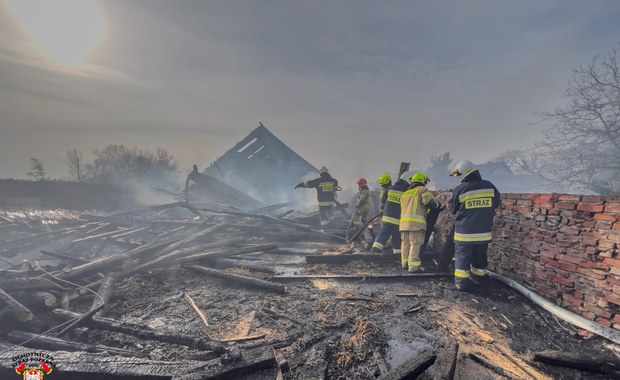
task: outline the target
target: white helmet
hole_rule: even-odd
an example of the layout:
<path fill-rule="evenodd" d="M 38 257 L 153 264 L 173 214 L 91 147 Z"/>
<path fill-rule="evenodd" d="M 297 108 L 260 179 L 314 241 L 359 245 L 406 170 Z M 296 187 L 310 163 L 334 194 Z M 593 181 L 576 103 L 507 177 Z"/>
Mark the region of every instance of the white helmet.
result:
<path fill-rule="evenodd" d="M 468 175 L 474 171 L 478 170 L 471 161 L 470 161 L 464 160 L 466 161 L 461 161 L 457 163 L 453 170 L 450 172 L 450 176 L 459 176 L 463 175 L 463 178 Z"/>
<path fill-rule="evenodd" d="M 328 169 L 324 166 L 322 166 L 319 170 L 319 174 L 328 173 Z"/>
<path fill-rule="evenodd" d="M 405 172 L 401 174 L 400 179 L 402 179 L 408 182 L 409 183 L 411 183 L 414 172 L 412 171 L 405 171 Z"/>

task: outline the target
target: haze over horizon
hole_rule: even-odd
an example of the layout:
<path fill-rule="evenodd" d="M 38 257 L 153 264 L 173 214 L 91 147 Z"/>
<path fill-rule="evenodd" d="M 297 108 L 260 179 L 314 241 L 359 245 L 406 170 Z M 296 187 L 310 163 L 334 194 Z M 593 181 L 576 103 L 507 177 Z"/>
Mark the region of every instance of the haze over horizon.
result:
<path fill-rule="evenodd" d="M 262 123 L 283 142 L 316 167 L 324 165 L 343 183 L 364 175 L 372 182 L 384 171 L 395 171 L 400 161 L 411 161 L 414 168 L 426 168 L 432 155 L 450 151 L 454 158 L 483 163 L 510 149 L 528 148 L 543 138 L 544 125 L 537 125 L 535 112 L 551 110 L 566 103 L 563 93 L 575 67 L 589 64 L 594 56 L 618 47 L 620 39 L 620 2 L 609 0 L 591 2 L 572 0 L 501 2 L 488 0 L 395 2 L 349 1 L 334 2 L 153 0 L 120 1 L 68 0 L 0 0 L 0 178 L 26 178 L 32 156 L 42 160 L 50 178 L 68 177 L 64 156 L 71 147 L 82 151 L 89 162 L 91 149 L 115 143 L 150 150 L 161 146 L 176 158 L 184 175 L 195 162 L 202 170 Z"/>

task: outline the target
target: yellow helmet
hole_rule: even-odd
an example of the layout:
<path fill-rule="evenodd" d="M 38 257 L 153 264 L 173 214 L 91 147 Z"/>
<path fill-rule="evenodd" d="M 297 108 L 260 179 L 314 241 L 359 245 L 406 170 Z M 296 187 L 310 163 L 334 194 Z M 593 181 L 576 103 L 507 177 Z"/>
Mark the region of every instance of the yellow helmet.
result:
<path fill-rule="evenodd" d="M 425 185 L 430 181 L 430 178 L 425 174 L 421 172 L 416 172 L 412 177 L 412 182 L 416 182 L 421 183 Z"/>
<path fill-rule="evenodd" d="M 382 186 L 387 184 L 391 182 L 391 177 L 389 174 L 385 173 L 378 179 L 377 183 Z"/>

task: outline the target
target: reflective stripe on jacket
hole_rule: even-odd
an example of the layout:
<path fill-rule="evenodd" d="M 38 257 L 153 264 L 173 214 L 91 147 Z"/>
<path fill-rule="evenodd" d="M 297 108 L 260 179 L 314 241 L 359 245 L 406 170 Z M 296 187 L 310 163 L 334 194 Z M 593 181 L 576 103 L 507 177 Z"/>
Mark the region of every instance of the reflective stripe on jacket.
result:
<path fill-rule="evenodd" d="M 401 209 L 400 204 L 401 199 L 402 195 L 409 187 L 409 183 L 403 179 L 399 179 L 396 183 L 388 188 L 387 193 L 387 197 L 384 208 L 382 220 L 383 223 L 388 223 L 398 225 L 400 224 Z"/>
<path fill-rule="evenodd" d="M 303 182 L 303 187 L 308 188 L 315 188 L 317 192 L 317 198 L 319 207 L 330 207 L 334 206 L 335 195 L 336 189 L 338 185 L 338 181 L 332 177 L 329 173 L 322 173 L 321 177 L 311 180 Z"/>
<path fill-rule="evenodd" d="M 500 204 L 500 193 L 493 184 L 489 181 L 482 179 L 478 171 L 475 171 L 466 176 L 458 186 L 454 188 L 449 204 L 451 212 L 456 215 L 454 241 L 462 243 L 489 243 L 492 239 L 492 230 L 495 211 Z"/>

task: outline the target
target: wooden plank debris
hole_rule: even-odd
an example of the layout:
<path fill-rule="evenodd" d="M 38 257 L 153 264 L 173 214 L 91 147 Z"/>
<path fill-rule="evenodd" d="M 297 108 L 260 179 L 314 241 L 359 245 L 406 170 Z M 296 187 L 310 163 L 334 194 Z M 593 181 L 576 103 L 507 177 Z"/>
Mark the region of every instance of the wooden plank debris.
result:
<path fill-rule="evenodd" d="M 399 262 L 400 258 L 400 255 L 388 254 L 384 255 L 378 254 L 343 254 L 341 255 L 306 255 L 305 257 L 306 263 L 319 264 L 342 264 L 352 262 Z"/>
<path fill-rule="evenodd" d="M 123 323 L 104 317 L 95 317 L 85 321 L 85 325 L 90 328 L 116 332 L 121 333 L 139 338 L 152 340 L 174 344 L 178 344 L 199 349 L 212 351 L 216 353 L 224 353 L 226 350 L 225 346 L 199 336 L 176 333 L 166 333 L 154 330 L 133 324 Z M 52 314 L 63 321 L 74 319 L 80 316 L 79 314 L 61 309 L 55 309 Z"/>
<path fill-rule="evenodd" d="M 612 374 L 610 373 L 620 374 L 620 359 L 611 356 L 599 355 L 595 357 L 587 354 L 547 350 L 548 351 L 537 352 L 533 354 L 533 360 L 542 363 L 572 368 L 580 370 L 606 374 Z"/>
<path fill-rule="evenodd" d="M 209 326 L 208 322 L 204 314 L 199 308 L 194 301 L 190 295 L 184 292 L 184 296 L 185 300 L 189 303 L 192 308 L 202 321 L 207 327 Z"/>
<path fill-rule="evenodd" d="M 256 279 L 251 277 L 244 276 L 228 273 L 214 269 L 196 265 L 189 265 L 187 268 L 200 273 L 221 278 L 239 284 L 281 294 L 286 294 L 286 286 L 268 281 Z"/>
<path fill-rule="evenodd" d="M 0 287 L 0 299 L 6 306 L 6 307 L 1 314 L 6 315 L 6 314 L 14 316 L 17 320 L 22 321 L 29 321 L 33 319 L 33 314 L 30 310 L 7 293 Z"/>
<path fill-rule="evenodd" d="M 395 380 L 414 379 L 421 374 L 435 362 L 437 356 L 431 349 L 425 349 L 414 355 L 407 360 L 402 364 L 392 369 L 384 376 L 379 379 L 383 380 Z"/>

